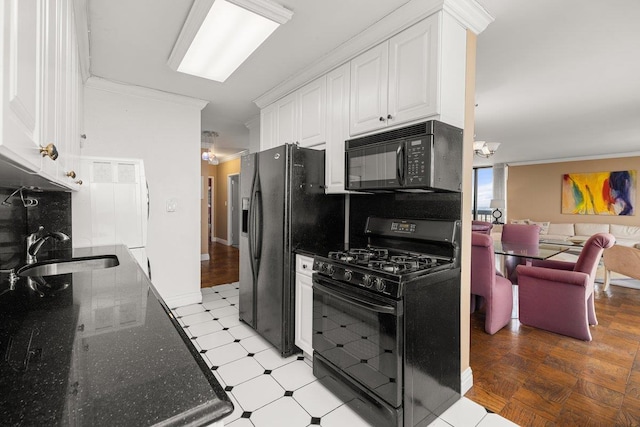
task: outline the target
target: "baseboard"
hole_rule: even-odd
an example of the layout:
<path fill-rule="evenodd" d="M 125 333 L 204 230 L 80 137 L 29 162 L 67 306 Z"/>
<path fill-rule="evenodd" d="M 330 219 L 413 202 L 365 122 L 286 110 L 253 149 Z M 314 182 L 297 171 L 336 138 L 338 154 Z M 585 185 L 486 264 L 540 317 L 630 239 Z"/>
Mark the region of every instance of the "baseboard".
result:
<path fill-rule="evenodd" d="M 204 253 L 202 254 L 201 255 L 201 261 L 207 261 L 211 258 L 210 257 L 208 253 Z"/>
<path fill-rule="evenodd" d="M 461 394 L 463 397 L 466 393 L 468 391 L 472 388 L 473 384 L 473 376 L 471 367 L 469 367 L 464 371 L 462 372 L 461 377 Z"/>
<path fill-rule="evenodd" d="M 192 293 L 179 295 L 171 298 L 163 298 L 168 307 L 172 309 L 174 308 L 202 302 L 202 295 L 201 291 L 193 292 Z"/>
<path fill-rule="evenodd" d="M 215 240 L 218 244 L 219 243 L 229 246 L 229 244 L 227 240 L 216 237 L 215 236 Z"/>

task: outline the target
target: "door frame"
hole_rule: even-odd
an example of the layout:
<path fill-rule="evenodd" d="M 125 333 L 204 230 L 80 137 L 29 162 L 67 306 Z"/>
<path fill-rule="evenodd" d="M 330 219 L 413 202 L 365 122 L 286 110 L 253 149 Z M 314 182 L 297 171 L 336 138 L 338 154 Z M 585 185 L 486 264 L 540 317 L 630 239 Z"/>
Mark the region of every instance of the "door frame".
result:
<path fill-rule="evenodd" d="M 208 230 L 207 233 L 207 237 L 208 243 L 214 242 L 216 241 L 215 234 L 215 176 L 207 176 L 207 197 L 210 197 L 211 202 L 210 206 L 207 199 L 207 205 L 208 213 L 211 218 L 211 225 L 210 228 L 208 223 L 207 225 Z"/>
<path fill-rule="evenodd" d="M 227 175 L 227 201 L 228 199 L 227 208 L 227 245 L 231 246 L 233 242 L 232 235 L 232 207 L 234 206 L 234 202 L 232 192 L 232 187 L 231 182 L 234 177 L 238 177 L 238 182 L 237 180 L 238 188 L 238 195 L 240 195 L 239 181 L 239 173 L 235 173 Z M 239 237 L 240 230 L 239 223 L 238 221 L 237 239 L 239 247 Z M 236 215 L 238 215 L 238 211 L 239 207 L 236 205 Z"/>

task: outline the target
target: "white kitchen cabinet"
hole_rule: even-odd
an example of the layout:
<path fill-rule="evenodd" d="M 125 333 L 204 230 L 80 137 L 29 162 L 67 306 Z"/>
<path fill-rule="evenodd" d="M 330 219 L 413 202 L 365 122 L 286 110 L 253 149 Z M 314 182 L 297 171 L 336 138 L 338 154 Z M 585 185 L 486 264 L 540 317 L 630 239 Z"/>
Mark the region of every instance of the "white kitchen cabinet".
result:
<path fill-rule="evenodd" d="M 318 146 L 325 143 L 326 137 L 326 76 L 322 77 L 291 93 L 261 110 L 261 140 L 260 144 L 261 150 L 267 149 L 287 143 L 297 143 L 304 147 L 320 148 Z"/>
<path fill-rule="evenodd" d="M 440 12 L 429 17 L 351 60 L 350 135 L 356 135 L 426 118 L 438 119 L 462 128 L 463 111 L 449 111 L 449 105 L 464 105 L 459 98 L 464 86 L 464 67 L 465 31 L 453 18 Z"/>
<path fill-rule="evenodd" d="M 298 97 L 299 112 L 298 139 L 300 145 L 304 147 L 312 147 L 326 142 L 326 116 L 327 112 L 326 103 L 327 92 L 326 85 L 327 80 L 325 75 L 306 85 L 297 91 Z"/>
<path fill-rule="evenodd" d="M 72 189 L 78 188 L 66 175 L 65 159 L 71 164 L 69 153 L 79 152 L 78 115 L 81 108 L 77 88 L 81 82 L 78 64 L 78 53 L 71 0 L 62 0 L 47 2 L 32 0 L 3 1 L 0 12 L 4 24 L 1 30 L 3 51 L 0 71 L 2 75 L 2 98 L 0 155 L 14 164 L 21 170 L 42 177 L 44 182 L 52 182 L 60 186 Z M 40 156 L 40 146 L 45 146 L 52 142 L 58 150 L 58 160 Z"/>
<path fill-rule="evenodd" d="M 308 358 L 313 354 L 312 339 L 313 302 L 312 279 L 312 273 L 313 259 L 310 257 L 296 254 L 295 304 L 295 345 L 299 347 Z"/>
<path fill-rule="evenodd" d="M 357 134 L 386 127 L 388 86 L 388 53 L 389 43 L 385 42 L 365 52 L 351 61 L 350 134 Z"/>
<path fill-rule="evenodd" d="M 46 20 L 45 11 L 45 3 L 37 0 L 2 1 L 3 26 L 2 53 L 2 135 L 0 142 L 0 153 L 29 171 L 37 172 L 40 168 L 39 142 L 42 120 L 41 113 L 43 65 L 42 61 L 44 24 Z"/>
<path fill-rule="evenodd" d="M 298 111 L 297 94 L 293 93 L 283 98 L 276 103 L 277 117 L 276 121 L 277 125 L 277 135 L 276 146 L 287 143 L 294 143 L 298 141 Z"/>
<path fill-rule="evenodd" d="M 297 127 L 298 121 L 297 117 L 298 113 L 297 100 L 296 94 L 292 93 L 261 110 L 261 134 L 260 149 L 264 150 L 278 146 L 287 143 L 293 143 L 297 141 L 298 132 Z"/>
<path fill-rule="evenodd" d="M 346 63 L 326 75 L 327 96 L 326 142 L 325 153 L 325 193 L 345 193 L 344 187 L 345 175 L 345 141 L 349 136 L 349 113 L 350 91 L 350 65 Z"/>
<path fill-rule="evenodd" d="M 274 103 L 262 109 L 260 116 L 260 149 L 265 150 L 276 146 L 277 138 L 277 128 L 276 117 L 277 115 L 276 104 Z"/>

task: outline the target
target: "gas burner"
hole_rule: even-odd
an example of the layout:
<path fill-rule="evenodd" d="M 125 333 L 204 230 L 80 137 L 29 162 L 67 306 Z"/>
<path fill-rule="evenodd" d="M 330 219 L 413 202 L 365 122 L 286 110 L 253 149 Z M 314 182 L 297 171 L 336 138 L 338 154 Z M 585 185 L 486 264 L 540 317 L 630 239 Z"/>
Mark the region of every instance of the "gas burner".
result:
<path fill-rule="evenodd" d="M 351 262 L 354 260 L 354 256 L 349 253 L 341 251 L 337 251 L 333 252 L 329 252 L 328 257 L 329 258 L 335 260 L 343 261 L 347 262 Z"/>
<path fill-rule="evenodd" d="M 395 263 L 387 261 L 373 261 L 369 262 L 368 267 L 376 270 L 385 271 L 393 273 L 397 273 L 399 271 L 399 267 L 397 263 Z"/>

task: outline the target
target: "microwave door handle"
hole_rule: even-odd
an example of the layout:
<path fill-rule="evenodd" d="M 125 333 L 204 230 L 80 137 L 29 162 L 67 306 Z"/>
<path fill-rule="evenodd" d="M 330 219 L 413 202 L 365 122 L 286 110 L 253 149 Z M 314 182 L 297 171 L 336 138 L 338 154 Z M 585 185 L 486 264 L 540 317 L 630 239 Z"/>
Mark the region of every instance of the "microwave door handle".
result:
<path fill-rule="evenodd" d="M 402 185 L 404 182 L 404 144 L 400 143 L 397 148 L 396 153 L 396 172 L 398 184 Z"/>

